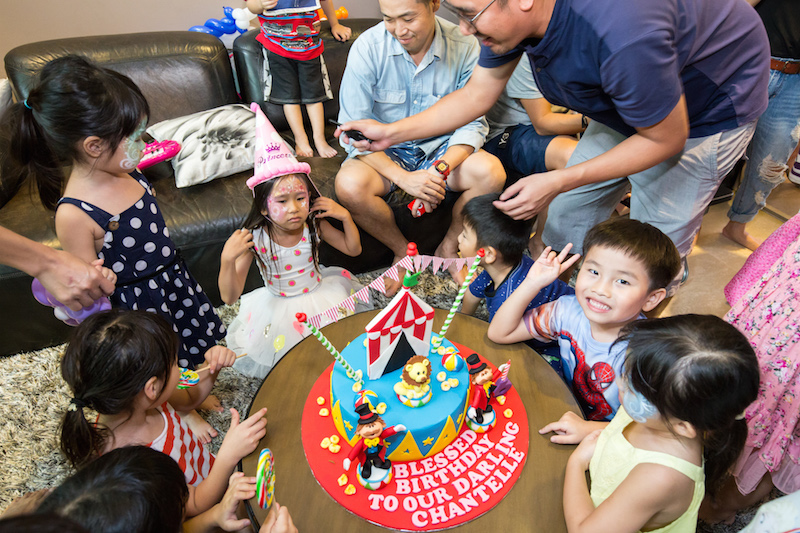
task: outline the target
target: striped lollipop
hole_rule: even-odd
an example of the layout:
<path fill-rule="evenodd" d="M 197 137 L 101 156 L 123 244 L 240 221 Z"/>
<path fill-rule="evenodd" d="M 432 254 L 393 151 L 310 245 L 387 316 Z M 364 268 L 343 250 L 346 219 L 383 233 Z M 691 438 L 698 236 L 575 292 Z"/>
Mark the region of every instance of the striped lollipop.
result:
<path fill-rule="evenodd" d="M 260 453 L 257 468 L 257 480 L 256 484 L 258 504 L 262 509 L 266 509 L 272 504 L 274 497 L 275 482 L 274 463 L 274 456 L 270 449 L 264 448 Z"/>
<path fill-rule="evenodd" d="M 199 380 L 199 376 L 197 372 L 191 369 L 185 368 L 181 368 L 181 372 L 179 381 L 177 387 L 180 389 L 185 389 L 193 387 L 198 384 Z"/>

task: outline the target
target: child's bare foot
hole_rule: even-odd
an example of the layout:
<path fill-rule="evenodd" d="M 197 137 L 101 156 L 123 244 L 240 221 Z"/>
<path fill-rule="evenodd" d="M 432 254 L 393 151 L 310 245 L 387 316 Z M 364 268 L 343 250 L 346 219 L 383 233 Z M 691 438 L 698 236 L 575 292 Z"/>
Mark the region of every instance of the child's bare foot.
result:
<path fill-rule="evenodd" d="M 313 157 L 313 151 L 308 141 L 304 142 L 297 142 L 295 146 L 295 151 L 297 156 L 304 157 Z"/>
<path fill-rule="evenodd" d="M 219 412 L 223 412 L 224 410 L 219 400 L 216 396 L 209 394 L 206 398 L 200 405 L 197 409 L 204 410 L 211 410 Z"/>
<path fill-rule="evenodd" d="M 192 432 L 202 444 L 209 444 L 212 438 L 216 437 L 218 433 L 213 427 L 198 414 L 196 410 L 180 412 L 179 414 Z"/>
<path fill-rule="evenodd" d="M 325 158 L 329 158 L 334 157 L 338 155 L 338 151 L 334 148 L 330 146 L 324 138 L 322 139 L 315 139 L 314 142 L 317 151 L 321 157 Z"/>
<path fill-rule="evenodd" d="M 757 249 L 761 242 L 754 238 L 746 231 L 744 223 L 729 221 L 722 231 L 722 234 L 729 239 L 753 251 Z"/>

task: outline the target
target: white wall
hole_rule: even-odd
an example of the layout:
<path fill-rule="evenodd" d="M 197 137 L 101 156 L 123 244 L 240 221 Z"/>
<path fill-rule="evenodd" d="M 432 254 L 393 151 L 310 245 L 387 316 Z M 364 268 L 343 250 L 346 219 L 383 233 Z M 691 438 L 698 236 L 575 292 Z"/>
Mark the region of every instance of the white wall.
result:
<path fill-rule="evenodd" d="M 223 6 L 244 7 L 242 0 L 133 0 L 125 2 L 118 0 L 69 0 L 50 4 L 38 2 L 31 3 L 20 0 L 0 0 L 0 58 L 5 56 L 8 51 L 17 46 L 33 42 L 70 37 L 155 31 L 184 30 L 196 25 L 203 25 L 208 18 L 223 18 Z M 334 0 L 334 5 L 346 7 L 350 18 L 381 17 L 377 0 Z M 4 64 L 0 72 L 0 78 L 6 77 Z M 50 9 L 41 9 L 46 6 Z"/>

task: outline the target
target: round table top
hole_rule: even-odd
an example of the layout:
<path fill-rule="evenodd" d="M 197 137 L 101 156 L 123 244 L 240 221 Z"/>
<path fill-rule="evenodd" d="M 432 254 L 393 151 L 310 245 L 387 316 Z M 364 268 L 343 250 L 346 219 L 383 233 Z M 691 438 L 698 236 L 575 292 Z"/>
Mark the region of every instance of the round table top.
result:
<path fill-rule="evenodd" d="M 552 444 L 548 435 L 539 435 L 536 430 L 557 419 L 568 409 L 579 414 L 580 410 L 566 384 L 546 362 L 525 344 L 498 345 L 487 338 L 488 322 L 458 313 L 445 336 L 474 350 L 496 365 L 512 360 L 510 378 L 526 407 L 531 434 L 527 460 L 520 478 L 504 500 L 489 512 L 468 523 L 458 527 L 458 531 L 516 531 L 522 523 L 527 531 L 566 532 L 562 503 L 563 482 L 566 462 L 574 447 Z M 267 377 L 254 397 L 249 413 L 267 406 L 267 433 L 253 453 L 243 459 L 240 466 L 248 476 L 255 476 L 259 452 L 264 447 L 271 448 L 275 458 L 275 500 L 287 507 L 299 531 L 377 532 L 386 530 L 352 514 L 333 500 L 316 482 L 305 457 L 301 440 L 301 422 L 303 407 L 310 390 L 319 376 L 334 360 L 316 338 L 309 336 L 289 351 Z M 334 346 L 342 348 L 351 340 L 365 331 L 365 327 L 379 311 L 370 311 L 349 316 L 321 330 Z M 260 508 L 255 498 L 246 503 L 252 516 L 260 525 L 268 512 Z M 436 308 L 433 331 L 438 331 L 448 312 Z"/>

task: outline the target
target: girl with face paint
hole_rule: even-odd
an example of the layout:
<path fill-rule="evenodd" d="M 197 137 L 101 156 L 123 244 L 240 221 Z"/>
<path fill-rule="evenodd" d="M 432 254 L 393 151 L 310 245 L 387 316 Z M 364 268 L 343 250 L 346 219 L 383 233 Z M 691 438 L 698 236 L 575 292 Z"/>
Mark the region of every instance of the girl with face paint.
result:
<path fill-rule="evenodd" d="M 179 336 L 178 362 L 180 366 L 193 368 L 205 361 L 204 353 L 225 336 L 225 329 L 206 295 L 188 271 L 173 243 L 149 183 L 136 169 L 145 145 L 141 138 L 148 120 L 149 107 L 139 88 L 126 76 L 91 63 L 78 56 L 65 56 L 54 60 L 43 67 L 37 84 L 23 103 L 13 106 L 6 118 L 5 128 L 12 133 L 2 173 L 9 176 L 30 174 L 35 177 L 42 203 L 55 211 L 56 232 L 63 249 L 90 263 L 99 261 L 116 276 L 116 289 L 110 297 L 112 306 L 158 313 L 167 319 Z M 207 442 L 217 433 L 193 411 L 187 413 L 189 425 L 202 441 Z M 65 181 L 63 171 L 65 167 L 71 169 Z"/>
<path fill-rule="evenodd" d="M 747 431 L 742 411 L 756 398 L 759 385 L 759 369 L 753 349 L 745 337 L 722 319 L 712 316 L 684 315 L 674 317 L 636 321 L 625 327 L 618 342 L 628 341 L 624 375 L 620 382 L 621 407 L 614 418 L 606 427 L 585 437 L 569 459 L 564 485 L 564 509 L 568 531 L 669 532 L 695 532 L 699 507 L 705 495 L 714 496 L 744 445 Z M 591 491 L 587 486 L 585 474 L 588 469 L 591 476 Z"/>
<path fill-rule="evenodd" d="M 239 354 L 248 354 L 236 361 L 234 368 L 249 375 L 263 378 L 286 352 L 306 336 L 306 331 L 293 323 L 296 313 L 302 312 L 311 317 L 337 306 L 361 288 L 343 268 L 319 266 L 317 249 L 319 238 L 347 255 L 355 256 L 361 253 L 360 236 L 349 212 L 336 202 L 320 195 L 307 174 L 311 170 L 306 163 L 298 163 L 286 148 L 284 161 L 274 175 L 257 176 L 247 181 L 253 191 L 254 203 L 242 229 L 235 231 L 224 247 L 221 258 L 219 285 L 222 300 L 231 305 L 241 296 L 240 312 L 230 325 L 226 339 L 227 346 Z M 242 296 L 245 280 L 254 258 L 265 285 Z M 355 300 L 356 311 L 370 308 Z M 328 219 L 338 220 L 343 230 L 335 228 Z M 283 175 L 288 164 L 295 172 Z M 339 313 L 351 313 L 342 306 Z"/>

